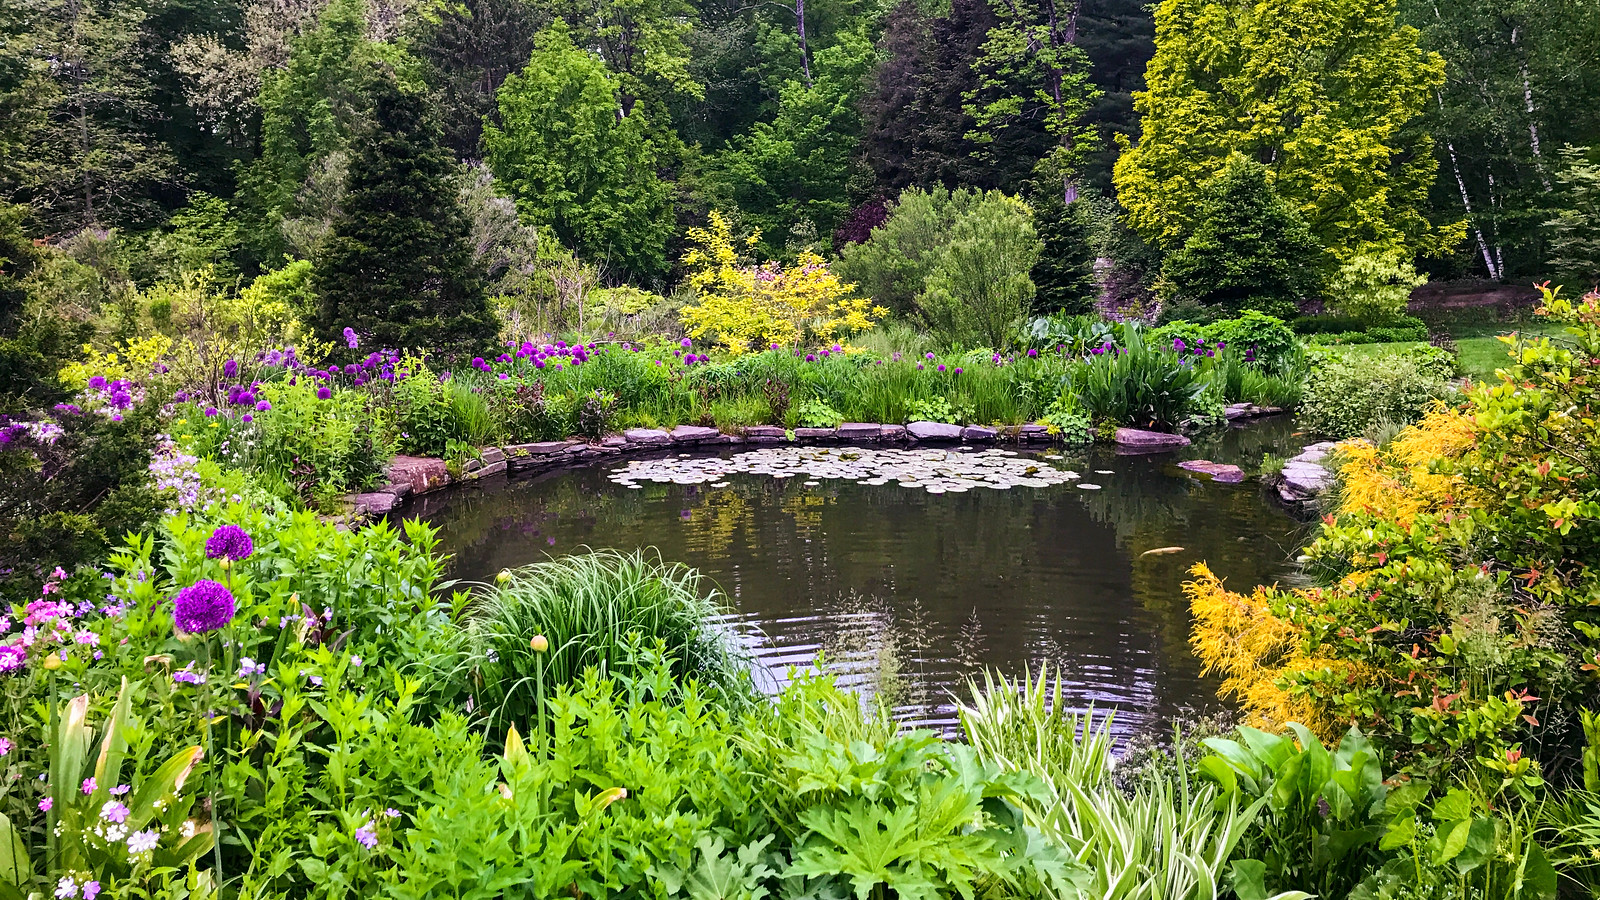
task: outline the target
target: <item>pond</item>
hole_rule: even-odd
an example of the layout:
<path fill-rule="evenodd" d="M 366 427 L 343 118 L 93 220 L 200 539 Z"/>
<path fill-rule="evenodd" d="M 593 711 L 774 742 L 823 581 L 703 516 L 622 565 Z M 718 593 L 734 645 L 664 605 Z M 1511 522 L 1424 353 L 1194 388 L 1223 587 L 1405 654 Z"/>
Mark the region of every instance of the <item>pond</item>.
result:
<path fill-rule="evenodd" d="M 908 487 L 847 468 L 865 463 L 849 447 L 659 455 L 656 460 L 612 459 L 587 467 L 492 482 L 417 499 L 408 515 L 420 515 L 439 529 L 455 578 L 488 582 L 500 570 L 585 548 L 655 549 L 706 574 L 728 596 L 728 623 L 751 647 L 771 684 L 795 667 L 811 666 L 820 654 L 845 683 L 884 693 L 906 720 L 946 727 L 954 722 L 953 696 L 988 666 L 1013 675 L 1041 663 L 1060 668 L 1072 707 L 1117 708 L 1118 731 L 1161 729 L 1176 714 L 1208 713 L 1224 708 L 1189 648 L 1190 616 L 1181 588 L 1187 569 L 1202 559 L 1237 589 L 1293 577 L 1294 559 L 1309 530 L 1263 491 L 1256 477 L 1239 484 L 1213 483 L 1178 468 L 1178 461 L 1198 458 L 1237 464 L 1255 476 L 1265 455 L 1292 456 L 1308 440 L 1294 433 L 1292 420 L 1268 420 L 1215 433 L 1178 453 L 1120 457 L 1109 450 L 989 453 L 985 461 L 1025 483 L 1003 489 L 942 490 L 935 481 Z M 664 467 L 701 469 L 675 481 L 635 477 Z M 1076 473 L 1036 479 L 1016 465 Z"/>

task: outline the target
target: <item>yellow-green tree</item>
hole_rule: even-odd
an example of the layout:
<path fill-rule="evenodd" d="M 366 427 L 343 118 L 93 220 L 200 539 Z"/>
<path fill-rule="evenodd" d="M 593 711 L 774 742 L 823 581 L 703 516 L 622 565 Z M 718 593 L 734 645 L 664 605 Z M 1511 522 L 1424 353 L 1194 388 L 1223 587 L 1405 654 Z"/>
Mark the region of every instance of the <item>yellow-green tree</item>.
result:
<path fill-rule="evenodd" d="M 1156 12 L 1156 52 L 1147 69 L 1147 91 L 1136 94 L 1135 105 L 1142 117 L 1142 138 L 1115 163 L 1114 180 L 1130 224 L 1147 240 L 1169 251 L 1179 248 L 1195 230 L 1201 191 L 1235 151 L 1266 165 L 1276 193 L 1296 206 L 1321 245 L 1340 261 L 1360 252 L 1397 252 L 1406 256 L 1438 254 L 1462 239 L 1461 223 L 1435 224 L 1426 217 L 1428 194 L 1438 168 L 1430 139 L 1418 121 L 1444 77 L 1444 60 L 1419 48 L 1417 30 L 1397 25 L 1394 0 L 1162 0 Z"/>
<path fill-rule="evenodd" d="M 711 338 L 734 354 L 766 348 L 769 344 L 792 345 L 807 338 L 826 340 L 869 328 L 887 312 L 854 293 L 855 286 L 844 282 L 831 271 L 826 260 L 809 250 L 800 252 L 794 264 L 785 268 L 776 263 L 755 264 L 741 258 L 730 222 L 717 211 L 710 213 L 710 228 L 691 228 L 687 234 L 694 246 L 683 258 L 698 299 L 681 310 L 680 316 L 690 336 Z M 741 241 L 747 249 L 759 246 L 759 232 Z"/>

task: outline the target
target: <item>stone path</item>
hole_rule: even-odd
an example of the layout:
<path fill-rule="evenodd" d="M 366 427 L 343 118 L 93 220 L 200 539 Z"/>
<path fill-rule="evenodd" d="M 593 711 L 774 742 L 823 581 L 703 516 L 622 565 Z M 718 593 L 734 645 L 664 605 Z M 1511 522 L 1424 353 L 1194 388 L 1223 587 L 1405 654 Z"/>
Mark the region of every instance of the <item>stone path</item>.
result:
<path fill-rule="evenodd" d="M 1304 448 L 1301 453 L 1287 461 L 1280 473 L 1280 480 L 1277 486 L 1278 493 L 1285 502 L 1295 503 L 1311 500 L 1325 490 L 1333 481 L 1332 474 L 1321 462 L 1337 444 L 1331 441 L 1315 443 Z"/>

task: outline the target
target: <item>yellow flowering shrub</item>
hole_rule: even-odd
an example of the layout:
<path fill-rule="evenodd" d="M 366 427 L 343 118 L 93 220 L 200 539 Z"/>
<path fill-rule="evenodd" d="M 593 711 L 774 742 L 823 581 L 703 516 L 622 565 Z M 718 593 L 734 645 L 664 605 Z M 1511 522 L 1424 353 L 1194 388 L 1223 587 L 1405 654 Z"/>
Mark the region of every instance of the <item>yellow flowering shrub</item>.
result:
<path fill-rule="evenodd" d="M 1437 409 L 1400 433 L 1384 452 L 1366 441 L 1348 441 L 1339 445 L 1341 490 L 1339 514 L 1365 513 L 1404 527 L 1418 515 L 1459 506 L 1463 502 L 1464 480 L 1449 464 L 1476 443 L 1479 434 L 1474 419 L 1455 409 Z"/>
<path fill-rule="evenodd" d="M 1204 563 L 1198 563 L 1189 570 L 1193 579 L 1183 586 L 1196 621 L 1190 641 L 1207 674 L 1223 674 L 1222 694 L 1235 696 L 1247 714 L 1251 724 L 1266 730 L 1278 731 L 1288 722 L 1301 722 L 1324 738 L 1336 737 L 1342 729 L 1320 705 L 1312 703 L 1305 694 L 1289 690 L 1292 675 L 1336 665 L 1332 660 L 1307 658 L 1303 648 L 1303 628 L 1273 613 L 1273 602 L 1283 596 L 1273 588 L 1258 586 L 1250 596 L 1229 591 Z"/>
<path fill-rule="evenodd" d="M 172 338 L 157 334 L 124 342 L 117 349 L 101 352 L 88 343 L 83 345 L 84 359 L 66 364 L 58 373 L 58 380 L 66 387 L 74 391 L 84 389 L 92 376 L 101 375 L 110 380 L 140 380 L 149 373 L 155 364 L 173 348 Z"/>
<path fill-rule="evenodd" d="M 776 344 L 791 345 L 809 337 L 821 341 L 871 328 L 887 311 L 854 294 L 854 285 L 843 282 L 829 267 L 826 260 L 811 251 L 801 251 L 794 264 L 785 268 L 775 263 L 752 265 L 741 259 L 729 221 L 718 212 L 711 213 L 710 227 L 689 229 L 689 240 L 696 245 L 683 257 L 698 300 L 682 309 L 679 316 L 692 338 L 711 338 L 735 355 Z M 749 249 L 760 239 L 758 232 L 741 242 Z"/>

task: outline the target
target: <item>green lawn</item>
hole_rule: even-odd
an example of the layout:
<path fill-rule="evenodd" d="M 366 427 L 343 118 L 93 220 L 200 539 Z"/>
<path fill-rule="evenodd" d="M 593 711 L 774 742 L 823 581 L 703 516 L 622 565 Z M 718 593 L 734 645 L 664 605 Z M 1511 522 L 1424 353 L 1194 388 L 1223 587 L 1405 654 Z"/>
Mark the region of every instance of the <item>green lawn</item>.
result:
<path fill-rule="evenodd" d="M 1448 323 L 1445 327 L 1457 341 L 1461 373 L 1478 380 L 1491 378 L 1495 370 L 1507 364 L 1508 347 L 1498 339 L 1501 335 L 1519 333 L 1530 336 L 1561 334 L 1562 326 L 1544 321 L 1513 324 L 1492 322 L 1468 322 Z M 1421 341 L 1349 345 L 1338 348 L 1343 352 L 1354 355 L 1382 355 L 1405 352 L 1425 345 Z"/>

